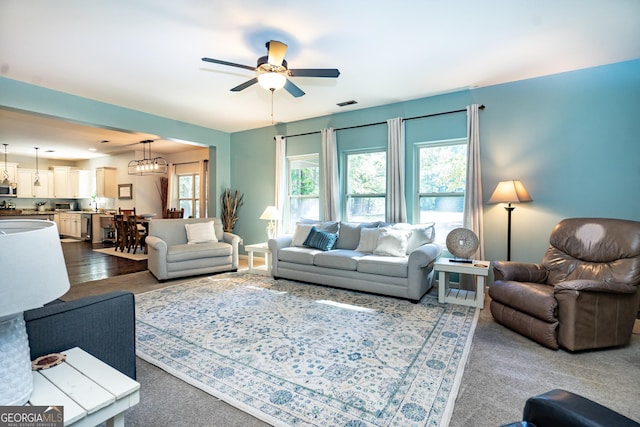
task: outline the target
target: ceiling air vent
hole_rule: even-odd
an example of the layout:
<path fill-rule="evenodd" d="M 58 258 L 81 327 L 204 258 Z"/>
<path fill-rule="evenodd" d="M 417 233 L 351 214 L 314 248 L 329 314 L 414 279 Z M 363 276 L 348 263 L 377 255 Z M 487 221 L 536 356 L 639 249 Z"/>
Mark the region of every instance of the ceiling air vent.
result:
<path fill-rule="evenodd" d="M 336 104 L 337 106 L 342 107 L 346 106 L 351 105 L 357 104 L 357 101 L 353 100 L 348 100 L 350 101 L 341 102 Z"/>

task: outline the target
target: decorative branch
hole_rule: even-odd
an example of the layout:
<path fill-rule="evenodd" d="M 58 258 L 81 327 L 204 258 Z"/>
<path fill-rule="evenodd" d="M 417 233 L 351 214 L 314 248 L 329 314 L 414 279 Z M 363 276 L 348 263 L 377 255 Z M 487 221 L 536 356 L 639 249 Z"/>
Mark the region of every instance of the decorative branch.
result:
<path fill-rule="evenodd" d="M 166 213 L 168 205 L 168 177 L 160 177 L 159 181 L 155 183 L 160 197 L 162 209 L 162 217 L 166 219 Z"/>
<path fill-rule="evenodd" d="M 238 219 L 238 210 L 243 204 L 243 197 L 245 196 L 237 191 L 233 192 L 229 189 L 225 189 L 221 197 L 222 212 L 221 219 L 223 226 L 224 232 L 232 232 L 235 225 Z"/>

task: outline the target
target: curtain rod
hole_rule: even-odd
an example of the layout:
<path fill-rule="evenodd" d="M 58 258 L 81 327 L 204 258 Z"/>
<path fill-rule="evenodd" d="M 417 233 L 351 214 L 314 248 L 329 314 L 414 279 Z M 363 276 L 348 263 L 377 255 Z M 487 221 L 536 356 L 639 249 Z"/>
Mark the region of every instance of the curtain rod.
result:
<path fill-rule="evenodd" d="M 425 115 L 412 117 L 408 118 L 404 118 L 403 121 L 425 118 L 433 117 L 455 113 L 466 112 L 466 108 L 464 109 L 455 110 L 444 112 L 436 113 Z M 378 122 L 347 127 L 339 128 L 334 129 L 337 131 L 353 129 L 366 127 L 385 124 L 388 123 L 385 121 L 383 122 Z M 285 135 L 286 138 L 288 138 L 318 134 L 322 131 L 313 131 L 309 132 L 291 135 Z M 480 105 L 479 107 L 480 111 L 485 109 L 485 105 Z"/>

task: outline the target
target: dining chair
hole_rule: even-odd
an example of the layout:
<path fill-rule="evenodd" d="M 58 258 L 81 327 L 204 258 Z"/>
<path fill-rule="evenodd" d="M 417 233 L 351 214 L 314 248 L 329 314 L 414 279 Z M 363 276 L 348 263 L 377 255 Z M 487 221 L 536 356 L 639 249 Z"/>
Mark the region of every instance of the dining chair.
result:
<path fill-rule="evenodd" d="M 171 208 L 166 210 L 165 218 L 169 219 L 174 218 L 183 218 L 184 216 L 184 207 L 179 210 L 175 208 Z"/>
<path fill-rule="evenodd" d="M 126 252 L 130 252 L 130 249 L 133 249 L 133 254 L 137 253 L 136 252 L 138 247 L 142 248 L 144 253 L 146 253 L 146 235 L 145 228 L 138 223 L 138 218 L 133 215 L 127 217 L 126 224 L 127 222 L 127 230 L 129 237 L 129 245 Z"/>
<path fill-rule="evenodd" d="M 134 206 L 132 209 L 126 209 L 118 208 L 119 214 L 121 214 L 125 216 L 125 219 L 131 215 L 136 216 L 136 210 Z"/>
<path fill-rule="evenodd" d="M 114 227 L 116 231 L 116 241 L 114 246 L 114 250 L 117 251 L 119 248 L 121 252 L 124 252 L 125 246 L 128 250 L 129 245 L 129 241 L 128 237 L 127 226 L 124 219 L 124 215 L 120 214 L 115 214 L 113 217 Z"/>

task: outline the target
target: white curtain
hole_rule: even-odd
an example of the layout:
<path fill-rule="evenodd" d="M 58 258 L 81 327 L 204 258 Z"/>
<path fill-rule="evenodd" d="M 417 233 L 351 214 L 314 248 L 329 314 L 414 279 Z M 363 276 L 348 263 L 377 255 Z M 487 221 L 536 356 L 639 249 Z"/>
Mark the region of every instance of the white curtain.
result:
<path fill-rule="evenodd" d="M 167 209 L 173 208 L 177 208 L 177 181 L 175 177 L 176 175 L 176 164 L 171 164 L 168 169 L 168 184 L 167 205 Z"/>
<path fill-rule="evenodd" d="M 338 171 L 338 159 L 337 150 L 336 133 L 334 129 L 330 128 L 321 130 L 322 138 L 322 174 L 323 190 L 322 197 L 324 212 L 323 220 L 327 221 L 336 221 L 340 219 L 340 202 Z"/>
<path fill-rule="evenodd" d="M 473 258 L 484 260 L 483 210 L 480 156 L 479 113 L 479 104 L 474 104 L 467 107 L 467 168 L 464 211 L 463 222 L 463 226 L 471 230 L 478 236 L 479 244 L 478 250 Z"/>
<path fill-rule="evenodd" d="M 387 120 L 388 128 L 387 173 L 386 221 L 391 222 L 407 222 L 405 195 L 405 146 L 404 123 L 402 117 Z"/>
<path fill-rule="evenodd" d="M 280 236 L 282 229 L 282 216 L 285 208 L 285 204 L 287 197 L 287 184 L 286 157 L 286 136 L 282 135 L 277 135 L 274 137 L 275 143 L 275 150 L 276 154 L 275 165 L 275 205 L 280 215 L 280 220 L 276 222 L 276 236 Z"/>

